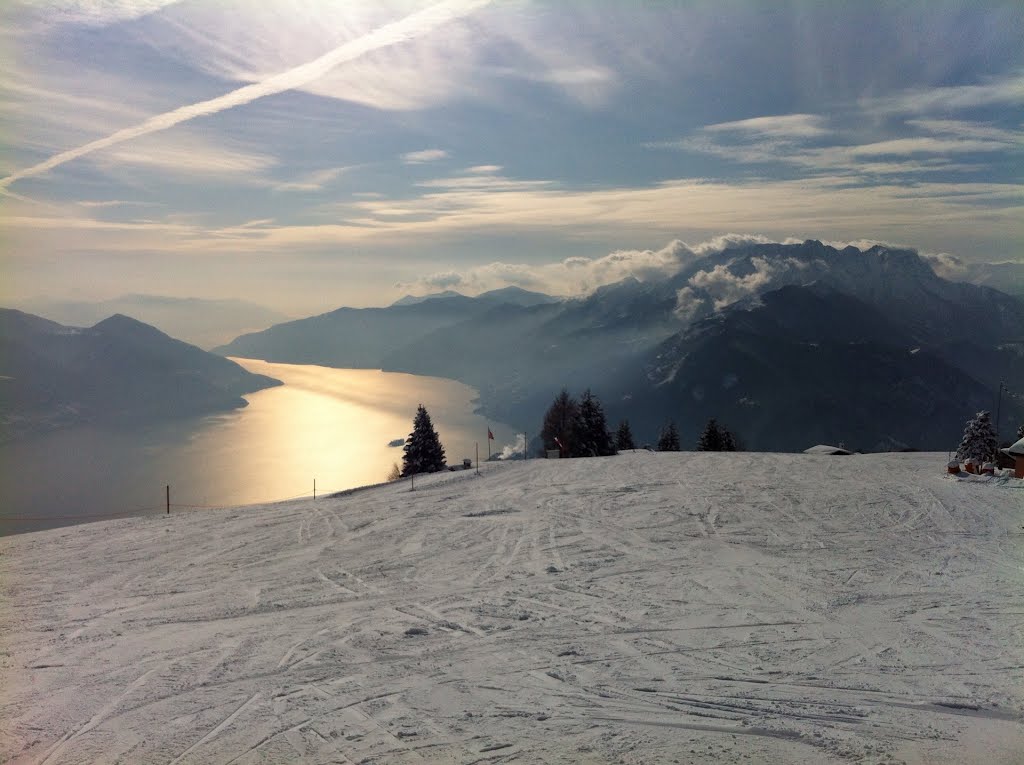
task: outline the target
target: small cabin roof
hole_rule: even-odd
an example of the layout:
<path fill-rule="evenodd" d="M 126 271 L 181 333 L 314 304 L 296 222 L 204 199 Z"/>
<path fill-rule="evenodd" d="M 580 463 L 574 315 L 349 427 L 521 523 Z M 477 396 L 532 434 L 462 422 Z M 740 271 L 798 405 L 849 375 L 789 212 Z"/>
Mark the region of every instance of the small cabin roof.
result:
<path fill-rule="evenodd" d="M 1024 457 L 1024 438 L 1022 438 L 1010 446 L 1001 450 L 1005 454 L 1016 457 Z"/>
<path fill-rule="evenodd" d="M 824 455 L 851 455 L 854 453 L 844 448 L 830 445 L 818 444 L 804 451 L 805 454 Z"/>

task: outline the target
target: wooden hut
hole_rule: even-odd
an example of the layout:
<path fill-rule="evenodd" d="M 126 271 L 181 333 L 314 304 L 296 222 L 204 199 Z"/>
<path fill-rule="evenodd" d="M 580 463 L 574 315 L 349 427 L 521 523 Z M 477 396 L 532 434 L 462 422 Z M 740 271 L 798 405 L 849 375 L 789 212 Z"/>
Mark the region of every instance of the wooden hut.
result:
<path fill-rule="evenodd" d="M 1015 477 L 1024 479 L 1024 437 L 1010 446 L 1000 451 L 1015 461 Z"/>

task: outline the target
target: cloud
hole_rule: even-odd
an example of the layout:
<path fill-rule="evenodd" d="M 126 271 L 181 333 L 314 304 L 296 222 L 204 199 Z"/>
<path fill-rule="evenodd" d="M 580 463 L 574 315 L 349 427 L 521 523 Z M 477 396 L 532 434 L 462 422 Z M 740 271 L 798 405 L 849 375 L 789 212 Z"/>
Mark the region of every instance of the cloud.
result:
<path fill-rule="evenodd" d="M 493 175 L 498 173 L 504 168 L 500 165 L 475 165 L 477 166 L 468 167 L 463 171 L 467 173 Z"/>
<path fill-rule="evenodd" d="M 1000 128 L 989 123 L 960 120 L 938 119 L 908 119 L 905 124 L 933 134 L 944 135 L 952 135 L 962 139 L 981 140 L 999 142 L 1009 145 L 1020 144 L 1024 139 L 1024 132 Z"/>
<path fill-rule="evenodd" d="M 103 208 L 129 206 L 158 206 L 156 203 L 133 200 L 84 200 L 76 202 L 79 205 L 88 208 Z"/>
<path fill-rule="evenodd" d="M 263 172 L 277 165 L 277 159 L 268 155 L 212 143 L 204 137 L 186 132 L 178 132 L 172 136 L 156 134 L 144 136 L 128 144 L 119 145 L 94 158 L 97 165 L 103 170 L 122 173 L 125 166 L 129 166 L 159 171 L 161 175 L 206 177 L 207 182 L 211 179 L 230 178 L 232 183 L 266 185 L 261 176 Z"/>
<path fill-rule="evenodd" d="M 727 233 L 712 238 L 688 248 L 698 257 L 704 257 L 711 254 L 716 254 L 730 248 L 737 248 L 749 245 L 771 243 L 772 239 L 763 235 Z M 793 240 L 798 242 L 803 240 Z"/>
<path fill-rule="evenodd" d="M 938 154 L 987 152 L 1004 151 L 1014 144 L 1003 141 L 968 139 L 943 139 L 931 137 L 908 137 L 822 151 L 818 156 L 823 158 L 833 156 L 843 159 L 848 157 L 852 158 L 890 155 L 899 156 L 908 156 L 918 154 Z"/>
<path fill-rule="evenodd" d="M 554 263 L 538 264 L 495 262 L 467 269 L 461 272 L 449 270 L 430 275 L 417 282 L 397 285 L 420 292 L 428 292 L 435 289 L 456 287 L 469 295 L 509 286 L 514 286 L 541 291 L 547 294 L 573 296 L 588 294 L 598 287 L 631 278 L 647 281 L 671 276 L 697 257 L 696 251 L 706 254 L 714 251 L 715 244 L 705 242 L 692 247 L 679 240 L 673 240 L 660 249 L 617 250 L 596 258 L 581 256 L 568 257 Z M 738 241 L 734 234 L 719 241 Z"/>
<path fill-rule="evenodd" d="M 273 186 L 274 190 L 283 192 L 300 191 L 320 191 L 344 174 L 349 172 L 357 166 L 342 166 L 340 167 L 327 168 L 307 173 L 292 181 L 278 183 Z"/>
<path fill-rule="evenodd" d="M 958 257 L 948 253 L 920 253 L 921 257 L 927 261 L 937 275 L 945 279 L 953 281 L 959 281 L 965 278 L 969 271 L 968 264 Z"/>
<path fill-rule="evenodd" d="M 544 66 L 535 69 L 525 68 L 506 68 L 500 71 L 506 77 L 524 79 L 556 87 L 564 94 L 584 106 L 594 108 L 606 104 L 618 84 L 618 79 L 614 71 L 607 67 L 595 64 L 585 65 L 567 61 L 564 65 Z"/>
<path fill-rule="evenodd" d="M 642 281 L 654 281 L 673 276 L 685 267 L 707 256 L 745 245 L 779 241 L 762 235 L 729 233 L 692 245 L 677 239 L 658 249 L 617 250 L 599 257 L 573 256 L 554 263 L 538 264 L 495 262 L 461 271 L 449 270 L 433 274 L 413 283 L 401 283 L 395 287 L 425 294 L 440 289 L 456 288 L 467 294 L 475 294 L 507 286 L 516 286 L 556 295 L 577 296 L 589 294 L 599 287 L 632 278 Z M 697 272 L 677 294 L 676 314 L 688 319 L 711 304 L 716 310 L 763 289 L 780 273 L 802 268 L 804 264 L 790 259 L 779 264 L 755 257 L 752 272 L 741 275 L 734 274 L 724 265 Z M 801 243 L 802 239 L 786 237 L 782 243 Z"/>
<path fill-rule="evenodd" d="M 51 25 L 60 24 L 76 24 L 90 26 L 104 26 L 115 23 L 140 18 L 180 2 L 180 0 L 30 0 L 19 4 L 31 11 L 38 11 L 38 21 Z"/>
<path fill-rule="evenodd" d="M 423 8 L 426 0 L 386 0 L 337 2 L 322 0 L 301 3 L 287 0 L 272 0 L 256 3 L 246 0 L 220 0 L 208 3 L 191 3 L 155 19 L 153 30 L 146 30 L 146 40 L 156 45 L 162 54 L 219 80 L 258 82 L 303 63 L 311 57 L 367 35 L 395 18 L 410 13 L 410 8 Z M 323 98 L 337 99 L 385 110 L 409 110 L 430 107 L 451 98 L 474 94 L 480 73 L 478 65 L 489 40 L 483 34 L 491 14 L 475 14 L 471 24 L 453 18 L 441 34 L 411 37 L 398 45 L 382 48 L 298 86 L 301 91 Z"/>
<path fill-rule="evenodd" d="M 926 174 L 978 171 L 997 159 L 999 154 L 1018 153 L 1024 145 L 1024 133 L 981 123 L 958 120 L 908 119 L 900 128 L 901 136 L 865 141 L 862 126 L 826 129 L 823 117 L 806 114 L 761 117 L 706 126 L 679 140 L 644 144 L 648 148 L 677 150 L 713 156 L 735 164 L 788 166 L 804 173 L 871 181 L 878 175 L 915 177 Z M 970 154 L 970 162 L 954 160 Z M 920 134 L 906 136 L 909 130 Z"/>
<path fill-rule="evenodd" d="M 452 271 L 437 273 L 427 277 L 422 281 L 422 285 L 430 290 L 441 289 L 441 290 L 454 288 L 463 284 L 464 280 L 462 276 L 456 272 Z"/>
<path fill-rule="evenodd" d="M 807 114 L 790 114 L 788 115 L 765 116 L 730 122 L 713 124 L 702 128 L 707 132 L 728 132 L 775 138 L 798 139 L 816 138 L 833 132 L 825 127 L 825 118 L 819 115 Z"/>
<path fill-rule="evenodd" d="M 880 183 L 870 186 L 854 185 L 843 179 L 825 177 L 778 180 L 755 178 L 738 181 L 674 180 L 649 186 L 564 189 L 554 183 L 504 190 L 489 188 L 438 188 L 414 198 L 352 196 L 349 202 L 322 208 L 330 222 L 298 222 L 287 220 L 255 232 L 230 226 L 208 229 L 206 235 L 178 246 L 201 253 L 322 251 L 332 247 L 373 245 L 381 251 L 428 243 L 441 251 L 454 242 L 476 242 L 476 248 L 492 246 L 495 238 L 510 233 L 522 238 L 541 233 L 552 241 L 628 242 L 670 239 L 683 233 L 698 240 L 738 228 L 759 231 L 776 238 L 796 234 L 802 239 L 873 239 L 909 242 L 928 250 L 1016 252 L 1024 248 L 1019 222 L 1024 212 L 1024 186 L 1013 183 Z M 583 289 L 577 280 L 558 279 L 569 293 Z M 153 241 L 152 247 L 163 251 L 173 244 L 168 241 Z"/>
<path fill-rule="evenodd" d="M 402 161 L 407 164 L 417 164 L 433 162 L 450 157 L 449 153 L 441 149 L 429 149 L 419 151 L 409 152 L 401 155 Z"/>
<path fill-rule="evenodd" d="M 322 253 L 341 248 L 373 248 L 376 253 L 402 253 L 408 264 L 386 284 L 424 274 L 423 259 L 435 264 L 426 271 L 446 271 L 451 246 L 483 252 L 511 232 L 522 241 L 541 234 L 551 248 L 570 243 L 578 253 L 582 242 L 626 245 L 632 242 L 664 242 L 682 235 L 696 242 L 726 230 L 753 230 L 775 239 L 795 235 L 800 239 L 868 239 L 911 243 L 924 250 L 957 252 L 967 257 L 980 252 L 1016 253 L 1024 250 L 1020 221 L 1024 216 L 1024 186 L 1018 183 L 879 183 L 864 187 L 840 178 L 821 177 L 778 180 L 755 178 L 732 181 L 681 179 L 643 186 L 566 189 L 553 182 L 505 190 L 490 188 L 433 188 L 415 198 L 351 195 L 348 202 L 323 208 L 318 214 L 329 222 L 284 219 L 257 229 L 233 225 L 204 225 L 205 210 L 186 222 L 188 227 L 155 235 L 152 230 L 91 228 L 87 237 L 80 207 L 61 215 L 17 214 L 8 203 L 5 232 L 32 229 L 61 252 L 145 250 L 202 256 L 244 253 Z M 571 295 L 632 274 L 625 261 L 591 259 L 568 259 L 547 271 L 521 265 L 480 266 L 477 289 L 510 284 Z M 24 253 L 49 251 L 23 238 Z M 410 245 L 421 255 L 407 258 Z M 701 244 L 688 248 L 699 255 Z"/>
<path fill-rule="evenodd" d="M 741 276 L 733 273 L 727 265 L 721 264 L 708 271 L 700 271 L 688 280 L 688 284 L 695 290 L 702 291 L 712 299 L 716 311 L 747 296 L 762 291 L 785 266 L 771 262 L 763 258 L 754 257 L 751 261 L 754 270 L 750 273 Z"/>
<path fill-rule="evenodd" d="M 773 162 L 792 162 L 794 156 L 799 156 L 808 142 L 833 135 L 833 131 L 825 127 L 826 121 L 821 115 L 797 114 L 765 116 L 704 126 L 690 135 L 674 141 L 650 142 L 644 144 L 645 148 L 677 150 L 711 155 L 734 162 L 753 164 Z"/>
<path fill-rule="evenodd" d="M 706 300 L 691 287 L 685 286 L 677 291 L 676 304 L 674 309 L 674 313 L 679 319 L 689 322 L 699 313 L 705 308 Z"/>
<path fill-rule="evenodd" d="M 983 212 L 994 226 L 1007 225 L 1021 204 L 1024 186 L 1010 183 L 919 183 L 912 185 L 880 183 L 870 187 L 853 186 L 843 179 L 827 178 L 784 180 L 757 178 L 733 182 L 692 179 L 669 180 L 652 186 L 588 189 L 562 189 L 552 186 L 503 190 L 463 188 L 442 189 L 409 200 L 362 200 L 356 203 L 364 236 L 385 236 L 391 233 L 415 236 L 473 231 L 493 233 L 507 230 L 582 229 L 593 233 L 614 231 L 634 237 L 650 235 L 653 231 L 672 232 L 697 229 L 709 232 L 733 229 L 739 225 L 772 233 L 783 231 L 856 238 L 866 232 L 887 236 L 881 229 L 898 228 L 901 240 L 920 241 L 919 233 L 946 231 Z M 407 216 L 398 231 L 381 212 L 393 217 L 396 211 Z"/>
<path fill-rule="evenodd" d="M 955 110 L 968 110 L 981 107 L 1024 104 L 1024 74 L 1015 73 L 993 79 L 983 84 L 962 85 L 911 90 L 889 96 L 862 98 L 858 104 L 867 112 L 920 115 L 934 111 L 945 113 Z"/>
<path fill-rule="evenodd" d="M 65 163 L 100 150 L 156 132 L 168 129 L 183 122 L 246 104 L 260 98 L 300 87 L 321 77 L 340 65 L 379 49 L 399 43 L 427 33 L 448 22 L 466 15 L 486 4 L 489 0 L 446 0 L 343 44 L 311 61 L 215 98 L 188 105 L 150 118 L 137 125 L 123 129 L 105 137 L 53 156 L 46 160 L 0 179 L 0 188 L 6 187 L 17 180 L 46 172 Z"/>
<path fill-rule="evenodd" d="M 440 178 L 419 182 L 416 186 L 432 189 L 461 190 L 485 190 L 493 192 L 543 188 L 552 186 L 552 181 L 536 180 L 518 180 L 496 175 L 475 174 L 466 176 Z"/>

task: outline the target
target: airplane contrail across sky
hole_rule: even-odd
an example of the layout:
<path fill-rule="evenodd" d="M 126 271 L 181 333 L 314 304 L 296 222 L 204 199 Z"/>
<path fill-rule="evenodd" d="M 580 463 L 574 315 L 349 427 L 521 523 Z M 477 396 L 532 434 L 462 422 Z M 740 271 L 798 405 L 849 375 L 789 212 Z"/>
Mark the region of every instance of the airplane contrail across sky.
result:
<path fill-rule="evenodd" d="M 0 180 L 0 189 L 5 189 L 17 180 L 41 174 L 61 165 L 99 150 L 152 133 L 161 131 L 198 117 L 210 115 L 238 106 L 244 105 L 260 98 L 300 87 L 319 78 L 341 64 L 354 60 L 372 51 L 413 39 L 451 21 L 467 15 L 490 2 L 490 0 L 447 0 L 385 25 L 358 38 L 347 42 L 311 61 L 263 80 L 240 88 L 215 98 L 184 106 L 152 117 L 139 124 L 118 131 L 108 136 L 57 154 L 44 161 L 14 173 Z"/>

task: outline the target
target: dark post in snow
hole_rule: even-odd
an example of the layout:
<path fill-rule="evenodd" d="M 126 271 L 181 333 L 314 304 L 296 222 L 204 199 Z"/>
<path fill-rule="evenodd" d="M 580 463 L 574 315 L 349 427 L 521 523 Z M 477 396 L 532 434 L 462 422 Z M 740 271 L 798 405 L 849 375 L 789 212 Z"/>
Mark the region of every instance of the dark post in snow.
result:
<path fill-rule="evenodd" d="M 999 443 L 1000 425 L 1001 409 L 1001 399 L 1003 390 L 1005 386 L 1005 381 L 1000 381 L 998 390 L 997 401 L 995 425 L 997 444 Z"/>
<path fill-rule="evenodd" d="M 170 513 L 170 489 L 169 485 L 165 485 L 166 505 L 166 514 L 169 515 Z"/>
<path fill-rule="evenodd" d="M 479 446 L 478 442 L 475 442 L 476 456 L 476 474 L 479 475 Z"/>
<path fill-rule="evenodd" d="M 314 477 L 313 482 L 313 496 L 314 502 L 316 499 L 316 480 Z"/>

